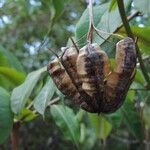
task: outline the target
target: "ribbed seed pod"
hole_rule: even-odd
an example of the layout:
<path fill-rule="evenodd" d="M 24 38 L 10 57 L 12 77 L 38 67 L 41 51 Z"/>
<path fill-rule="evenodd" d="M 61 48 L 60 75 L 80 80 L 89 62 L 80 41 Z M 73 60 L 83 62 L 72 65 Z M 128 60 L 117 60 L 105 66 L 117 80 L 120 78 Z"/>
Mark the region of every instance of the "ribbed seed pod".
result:
<path fill-rule="evenodd" d="M 109 67 L 109 61 L 108 57 L 106 53 L 100 49 L 99 45 L 95 43 L 91 44 L 89 43 L 78 51 L 73 47 L 67 49 L 59 59 L 57 58 L 50 62 L 48 66 L 48 70 L 50 75 L 53 79 L 55 83 L 60 91 L 71 99 L 79 106 L 83 109 L 89 112 L 95 113 L 99 113 L 101 112 L 106 113 L 110 113 L 116 111 L 122 104 L 125 98 L 133 79 L 135 75 L 136 57 L 136 52 L 135 45 L 134 41 L 130 38 L 125 38 L 117 43 L 116 48 L 116 66 L 113 71 L 110 72 Z"/>
<path fill-rule="evenodd" d="M 78 52 L 77 51 L 74 47 L 70 47 L 70 48 L 66 50 L 66 51 L 62 57 L 61 61 L 66 71 L 69 75 L 72 81 L 77 88 L 78 90 L 82 90 L 81 83 L 78 77 L 77 72 L 76 65 L 76 61 L 78 56 Z"/>
<path fill-rule="evenodd" d="M 109 70 L 108 63 L 108 57 L 106 53 L 100 49 L 100 48 L 97 43 L 91 44 L 90 43 L 80 49 L 79 55 L 77 61 L 77 71 L 78 75 L 82 82 L 82 88 L 88 95 L 92 97 L 92 102 L 97 112 L 99 109 L 99 107 L 103 98 L 104 87 L 104 83 L 105 75 L 108 74 Z"/>
<path fill-rule="evenodd" d="M 88 106 L 85 100 L 83 100 L 83 96 L 81 96 L 73 82 L 63 65 L 61 63 L 59 59 L 57 58 L 53 59 L 55 60 L 50 61 L 50 63 L 48 65 L 48 71 L 53 80 L 58 88 L 63 94 L 72 99 L 74 103 L 78 105 L 85 110 L 91 112 L 95 112 L 95 110 L 91 107 L 93 106 Z M 71 60 L 73 61 L 72 58 Z"/>
<path fill-rule="evenodd" d="M 134 40 L 128 37 L 118 42 L 116 46 L 116 60 L 117 64 L 116 66 L 110 75 L 108 76 L 106 85 L 105 90 L 105 99 L 103 99 L 103 105 L 102 103 L 103 108 L 102 112 L 103 112 L 107 113 L 112 112 L 118 109 L 124 101 L 125 98 L 128 90 L 132 82 L 135 75 L 136 57 L 136 52 Z"/>
<path fill-rule="evenodd" d="M 53 79 L 58 88 L 63 94 L 68 96 L 69 97 L 76 95 L 78 95 L 76 89 L 71 80 L 69 76 L 66 72 L 62 65 L 59 61 L 58 58 L 55 58 L 54 60 L 49 63 L 48 67 L 48 71 L 50 75 Z"/>
<path fill-rule="evenodd" d="M 79 78 L 77 74 L 77 70 L 76 63 L 78 55 L 78 52 L 75 47 L 70 47 L 64 54 L 62 57 L 61 61 L 66 71 L 71 79 L 77 90 L 82 96 L 83 101 L 81 101 L 81 98 L 80 101 L 76 99 L 76 103 L 80 105 L 80 107 L 86 106 L 85 105 L 85 103 L 83 106 L 82 102 L 86 103 L 84 102 L 86 102 L 88 106 L 88 107 L 92 107 L 91 98 L 82 88 L 81 80 Z"/>

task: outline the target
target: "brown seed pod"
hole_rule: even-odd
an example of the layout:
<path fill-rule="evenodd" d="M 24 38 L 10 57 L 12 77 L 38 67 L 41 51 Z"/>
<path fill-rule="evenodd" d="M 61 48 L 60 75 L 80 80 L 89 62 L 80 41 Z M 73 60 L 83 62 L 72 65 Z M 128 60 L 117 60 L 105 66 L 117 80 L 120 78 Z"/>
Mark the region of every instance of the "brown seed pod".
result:
<path fill-rule="evenodd" d="M 77 71 L 78 75 L 82 82 L 82 88 L 91 98 L 92 96 L 92 104 L 94 107 L 96 111 L 98 111 L 101 104 L 102 98 L 103 100 L 104 85 L 104 81 L 105 77 L 109 72 L 108 57 L 106 53 L 100 49 L 100 48 L 97 43 L 91 44 L 89 43 L 81 49 L 80 50 L 79 55 L 77 61 Z"/>
<path fill-rule="evenodd" d="M 50 62 L 48 66 L 48 70 L 50 75 L 53 79 L 58 88 L 63 94 L 68 96 L 69 97 L 74 96 L 76 93 L 76 89 L 71 80 L 69 76 L 66 72 L 62 65 L 58 59 L 59 58 L 55 58 L 54 60 Z M 69 93 L 68 91 L 69 89 Z"/>
<path fill-rule="evenodd" d="M 100 49 L 99 45 L 95 43 L 93 44 L 88 43 L 88 44 L 79 50 L 78 50 L 76 46 L 66 49 L 60 58 L 56 58 L 48 64 L 48 69 L 49 73 L 53 79 L 57 86 L 60 91 L 67 96 L 72 99 L 74 103 L 75 103 L 83 109 L 89 112 L 95 113 L 99 113 L 101 112 L 106 113 L 110 113 L 116 111 L 122 104 L 126 96 L 128 90 L 130 86 L 135 75 L 136 57 L 135 42 L 130 38 L 125 38 L 117 43 L 116 50 L 116 60 L 117 64 L 113 71 L 110 72 L 109 67 L 109 61 L 108 57 L 106 53 Z"/>
<path fill-rule="evenodd" d="M 83 100 L 84 101 L 82 101 L 78 102 L 78 99 L 76 103 L 79 103 L 77 104 L 82 105 L 82 103 L 83 102 L 85 103 L 86 102 L 88 106 L 89 107 L 93 107 L 91 101 L 92 103 L 92 100 L 90 96 L 82 89 L 82 84 L 80 79 L 77 73 L 76 60 L 77 62 L 78 53 L 78 49 L 77 51 L 75 47 L 71 47 L 71 49 L 70 47 L 62 57 L 61 61 L 63 65 L 66 70 L 66 71 L 70 77 L 78 92 L 82 96 Z M 94 107 L 93 110 L 95 110 Z M 84 106 L 80 106 L 82 107 Z"/>
<path fill-rule="evenodd" d="M 75 103 L 85 110 L 91 112 L 95 112 L 95 110 L 90 106 L 88 106 L 87 102 L 86 104 L 86 100 L 83 100 L 84 97 L 80 95 L 80 94 L 78 90 L 79 85 L 75 85 L 78 84 L 80 84 L 79 83 L 75 70 L 74 66 L 76 61 L 76 57 L 77 57 L 75 52 L 73 48 L 72 47 L 67 51 L 63 53 L 65 54 L 61 56 L 60 59 L 56 58 L 48 64 L 48 71 L 50 75 L 53 79 L 58 88 L 63 94 L 72 99 L 74 103 Z M 70 63 L 72 64 L 70 67 Z"/>
<path fill-rule="evenodd" d="M 117 64 L 116 66 L 109 76 L 108 75 L 107 82 L 105 88 L 105 99 L 103 99 L 102 110 L 102 112 L 109 113 L 115 111 L 121 106 L 124 101 L 129 88 L 132 82 L 135 75 L 136 57 L 136 52 L 134 40 L 128 37 L 118 42 L 116 46 L 116 60 Z"/>

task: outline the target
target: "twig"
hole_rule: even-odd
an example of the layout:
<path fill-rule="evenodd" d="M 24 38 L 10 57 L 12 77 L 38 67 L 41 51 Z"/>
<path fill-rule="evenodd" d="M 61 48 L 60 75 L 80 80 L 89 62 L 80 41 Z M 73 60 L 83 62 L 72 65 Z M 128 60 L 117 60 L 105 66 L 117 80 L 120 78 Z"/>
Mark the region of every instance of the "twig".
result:
<path fill-rule="evenodd" d="M 130 27 L 128 21 L 126 17 L 125 9 L 124 5 L 123 0 L 117 0 L 118 7 L 121 18 L 126 31 L 128 36 L 132 38 L 133 39 L 135 39 Z M 149 85 L 150 82 L 150 79 L 148 74 L 144 65 L 144 63 L 142 59 L 142 58 L 138 45 L 136 44 L 137 55 L 140 65 L 141 69 L 145 79 Z"/>
<path fill-rule="evenodd" d="M 55 98 L 48 103 L 48 106 L 50 106 L 59 102 L 61 100 L 59 99 L 61 98 L 57 97 Z"/>
<path fill-rule="evenodd" d="M 88 8 L 89 10 L 89 28 L 87 38 L 88 41 L 92 43 L 93 36 L 94 26 L 93 12 L 93 7 L 92 0 L 89 0 Z"/>
<path fill-rule="evenodd" d="M 140 12 L 139 11 L 135 11 L 135 12 L 131 14 L 131 15 L 127 17 L 128 22 L 134 18 L 134 17 L 139 16 Z M 119 30 L 121 30 L 119 29 L 123 27 L 123 23 L 121 23 L 114 32 L 115 33 Z"/>
<path fill-rule="evenodd" d="M 11 142 L 12 150 L 19 150 L 19 139 L 18 134 L 20 126 L 20 122 L 15 122 L 13 125 L 13 127 L 11 135 Z"/>

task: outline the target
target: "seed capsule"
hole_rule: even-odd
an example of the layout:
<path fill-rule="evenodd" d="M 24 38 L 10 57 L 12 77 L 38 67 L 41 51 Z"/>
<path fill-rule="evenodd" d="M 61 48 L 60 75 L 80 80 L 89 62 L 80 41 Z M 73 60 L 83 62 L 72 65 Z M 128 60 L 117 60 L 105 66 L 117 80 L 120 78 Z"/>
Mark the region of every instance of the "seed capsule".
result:
<path fill-rule="evenodd" d="M 135 75 L 136 57 L 136 52 L 135 45 L 134 41 L 130 38 L 126 38 L 118 42 L 116 46 L 116 59 L 117 65 L 108 77 L 107 79 L 107 83 L 105 87 L 105 99 L 103 99 L 103 112 L 112 112 L 116 110 L 121 106 L 124 101 L 129 88 L 132 82 Z"/>
<path fill-rule="evenodd" d="M 78 75 L 82 82 L 82 88 L 91 98 L 92 96 L 92 103 L 97 111 L 98 111 L 101 102 L 103 98 L 104 86 L 104 80 L 109 71 L 108 62 L 108 57 L 106 53 L 100 49 L 100 48 L 97 43 L 93 44 L 90 44 L 90 43 L 81 49 L 80 50 L 79 55 L 77 61 L 77 71 Z"/>
<path fill-rule="evenodd" d="M 85 98 L 82 96 L 81 96 L 76 85 L 74 84 L 74 80 L 71 79 L 74 78 L 77 84 L 79 82 L 77 76 L 74 71 L 75 71 L 73 66 L 71 66 L 67 65 L 71 62 L 72 62 L 74 66 L 74 63 L 73 63 L 75 56 L 74 58 L 74 54 L 70 56 L 70 52 L 72 52 L 72 50 L 71 48 L 64 56 L 64 58 L 62 58 L 63 66 L 62 64 L 58 58 L 55 58 L 52 62 L 51 60 L 48 66 L 48 71 L 50 75 L 54 81 L 58 88 L 63 94 L 72 99 L 74 103 L 78 105 L 83 109 L 90 112 L 95 112 L 95 110 L 91 107 L 93 106 L 88 106 L 88 103 L 87 105 L 86 100 L 82 100 Z M 64 66 L 68 68 L 66 70 L 64 67 Z M 70 78 L 70 74 L 71 72 L 71 77 Z M 72 75 L 73 75 L 75 76 L 72 77 Z"/>

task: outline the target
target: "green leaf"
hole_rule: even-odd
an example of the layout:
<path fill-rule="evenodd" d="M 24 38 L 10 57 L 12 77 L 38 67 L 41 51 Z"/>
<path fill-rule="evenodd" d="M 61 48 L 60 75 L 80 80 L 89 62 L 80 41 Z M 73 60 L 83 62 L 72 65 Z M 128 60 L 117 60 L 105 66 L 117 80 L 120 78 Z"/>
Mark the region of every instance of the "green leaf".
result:
<path fill-rule="evenodd" d="M 100 33 L 100 35 L 94 34 L 93 41 L 99 44 L 100 46 L 102 43 L 104 48 L 108 46 L 104 46 L 104 44 L 107 45 L 109 44 L 107 43 L 111 43 L 111 49 L 115 48 L 115 43 L 111 41 L 115 39 L 109 39 L 106 41 L 107 38 L 111 36 L 109 35 L 111 34 L 103 33 L 106 32 L 113 33 L 120 25 L 122 21 L 121 20 L 120 15 L 118 9 L 118 8 L 113 11 L 109 12 L 108 8 L 110 4 L 111 3 L 104 3 L 106 4 L 102 4 L 93 8 L 94 16 L 94 23 L 96 27 L 102 31 L 105 31 Z M 87 9 L 86 9 L 82 15 L 76 27 L 76 31 L 75 36 L 76 34 L 76 38 L 77 42 L 79 39 L 79 46 L 81 47 L 87 42 L 86 35 L 88 31 L 89 27 L 89 15 Z M 131 2 L 131 0 L 126 0 L 125 3 L 127 9 Z M 109 54 L 108 49 L 106 48 L 107 49 L 102 49 L 104 50 Z M 116 37 L 112 36 L 116 39 L 118 39 L 118 37 Z"/>
<path fill-rule="evenodd" d="M 54 120 L 59 128 L 60 128 L 63 133 L 65 138 L 69 140 L 71 140 L 77 145 L 78 145 L 80 136 L 79 122 L 78 122 L 74 113 L 73 110 L 66 106 L 60 105 L 52 105 L 50 109 L 52 115 Z"/>
<path fill-rule="evenodd" d="M 4 88 L 9 91 L 9 90 L 13 89 L 15 85 L 11 82 L 9 81 L 11 80 L 7 80 L 9 79 L 4 76 L 5 75 L 0 74 L 0 86 Z"/>
<path fill-rule="evenodd" d="M 112 0 L 109 7 L 109 12 L 110 12 L 116 9 L 117 7 L 117 0 Z"/>
<path fill-rule="evenodd" d="M 6 56 L 0 51 L 0 66 L 10 66 Z"/>
<path fill-rule="evenodd" d="M 119 128 L 122 122 L 122 118 L 123 116 L 121 110 L 120 109 L 115 112 L 111 114 L 107 115 L 104 116 L 107 118 L 108 118 L 109 122 L 112 124 L 114 129 Z"/>
<path fill-rule="evenodd" d="M 0 86 L 0 144 L 2 144 L 10 134 L 11 130 L 12 130 L 13 122 L 13 113 L 11 112 L 10 105 L 10 96 L 8 92 L 2 88 Z"/>
<path fill-rule="evenodd" d="M 150 55 L 149 46 L 150 48 L 150 41 L 149 37 L 150 31 L 150 27 L 148 26 L 143 28 L 136 26 L 131 26 L 132 31 L 135 37 L 138 37 L 138 41 L 136 42 L 138 42 L 138 46 L 139 46 L 141 52 L 145 54 Z M 124 34 L 126 33 L 125 29 L 123 28 L 122 27 L 119 31 L 119 33 Z"/>
<path fill-rule="evenodd" d="M 137 69 L 136 72 L 135 79 L 134 80 L 142 85 L 144 85 L 145 81 L 145 80 L 142 73 L 140 69 Z"/>
<path fill-rule="evenodd" d="M 85 141 L 86 135 L 86 129 L 85 124 L 81 123 L 80 126 L 80 137 L 79 142 L 82 143 Z"/>
<path fill-rule="evenodd" d="M 86 35 L 88 31 L 89 27 L 89 14 L 87 8 L 83 13 L 81 17 L 76 26 L 76 29 L 75 34 L 76 40 L 80 40 L 79 42 L 79 46 L 81 47 L 84 45 L 82 44 L 86 42 Z M 101 4 L 103 5 L 93 7 L 93 11 L 94 21 L 95 26 L 97 26 L 99 22 L 100 22 L 102 17 L 107 10 L 109 4 L 108 3 L 106 4 Z"/>
<path fill-rule="evenodd" d="M 27 122 L 32 120 L 36 118 L 37 116 L 37 114 L 35 112 L 30 110 L 26 108 L 23 108 L 20 113 L 16 118 L 18 120 L 24 121 Z"/>
<path fill-rule="evenodd" d="M 0 48 L 0 52 L 4 54 L 2 55 L 5 55 L 10 65 L 14 68 L 19 71 L 24 72 L 23 68 L 21 64 L 17 58 L 14 56 L 16 55 L 14 55 L 9 51 L 6 49 L 4 49 L 1 45 Z"/>
<path fill-rule="evenodd" d="M 24 80 L 25 78 L 25 74 L 16 70 L 12 68 L 4 67 L 0 67 L 0 74 L 1 74 L 6 77 L 9 81 L 16 85 L 17 85 L 21 84 Z"/>
<path fill-rule="evenodd" d="M 11 96 L 11 107 L 14 113 L 16 114 L 20 113 L 21 109 L 25 106 L 25 104 L 33 89 L 42 75 L 46 72 L 46 67 L 44 67 L 36 71 L 32 72 L 29 74 L 28 75 L 24 83 L 14 89 Z"/>
<path fill-rule="evenodd" d="M 150 31 L 150 27 L 147 27 L 141 28 L 137 26 L 132 26 L 132 29 L 131 27 L 133 34 L 134 32 L 134 36 L 138 37 L 138 44 L 140 48 L 141 51 L 146 54 L 150 55 L 150 49 L 149 51 L 150 43 L 150 37 L 149 39 Z"/>
<path fill-rule="evenodd" d="M 145 1 L 139 0 L 134 0 L 134 4 L 137 9 L 142 12 L 146 14 L 150 15 L 150 1 L 148 0 L 143 0 Z"/>
<path fill-rule="evenodd" d="M 105 117 L 101 115 L 99 116 L 96 114 L 92 114 L 88 113 L 89 118 L 90 122 L 92 125 L 96 134 L 100 139 L 105 140 L 106 140 L 106 139 L 109 135 L 112 129 L 112 125 L 107 121 Z"/>
<path fill-rule="evenodd" d="M 136 138 L 140 140 L 142 140 L 144 136 L 144 134 L 140 118 L 140 115 L 137 113 L 140 113 L 136 110 L 134 100 L 135 95 L 135 91 L 129 91 L 125 102 L 121 110 L 122 110 L 124 120 L 127 127 L 130 133 Z"/>
<path fill-rule="evenodd" d="M 59 18 L 62 14 L 64 10 L 64 6 L 65 0 L 53 0 L 53 4 L 55 9 L 55 19 Z"/>
<path fill-rule="evenodd" d="M 51 99 L 53 96 L 56 89 L 52 79 L 50 78 L 40 92 L 36 97 L 34 100 L 34 107 L 40 114 L 44 115 L 46 107 L 47 107 L 48 103 Z"/>

